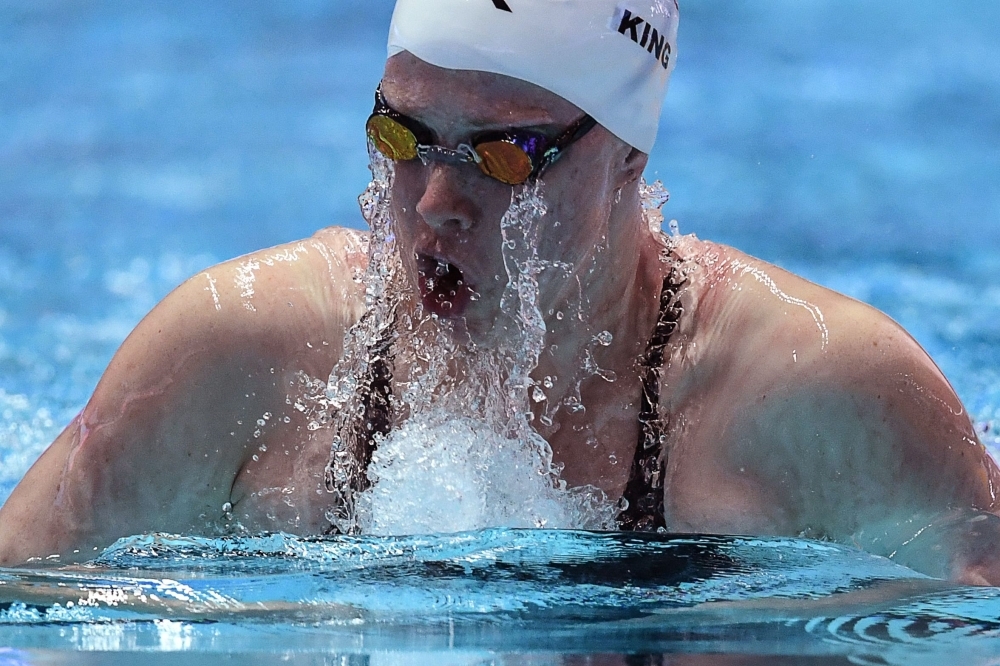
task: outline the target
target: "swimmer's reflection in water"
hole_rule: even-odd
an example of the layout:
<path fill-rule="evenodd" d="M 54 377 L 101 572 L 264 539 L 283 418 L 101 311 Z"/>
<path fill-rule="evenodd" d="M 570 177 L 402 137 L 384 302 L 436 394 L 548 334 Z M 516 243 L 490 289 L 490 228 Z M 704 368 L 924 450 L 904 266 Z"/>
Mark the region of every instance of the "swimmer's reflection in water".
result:
<path fill-rule="evenodd" d="M 589 487 L 621 506 L 614 518 L 620 528 L 712 533 L 803 535 L 855 545 L 930 574 L 976 584 L 1000 584 L 999 471 L 977 438 L 963 406 L 937 367 L 912 338 L 881 313 L 737 251 L 692 237 L 668 238 L 647 222 L 640 197 L 641 176 L 658 127 L 660 103 L 676 56 L 677 7 L 647 0 L 624 11 L 619 2 L 494 4 L 449 0 L 398 0 L 390 35 L 390 55 L 367 134 L 381 158 L 392 160 L 390 191 L 365 217 L 388 217 L 401 295 L 378 291 L 374 251 L 385 246 L 347 229 L 322 229 L 309 239 L 227 262 L 192 278 L 153 309 L 120 348 L 87 405 L 31 469 L 0 512 L 0 564 L 12 565 L 52 554 L 79 561 L 124 535 L 153 531 L 219 534 L 235 528 L 324 534 L 366 474 L 366 455 L 378 456 L 379 448 L 337 449 L 343 415 L 324 403 L 328 420 L 310 419 L 323 399 L 301 400 L 302 390 L 381 342 L 351 333 L 379 307 L 416 331 L 431 314 L 454 338 L 451 350 L 510 348 L 512 306 L 530 321 L 531 367 L 511 367 L 530 379 L 525 421 L 514 434 L 542 443 L 567 490 Z M 392 341 L 378 364 L 344 384 L 361 396 L 361 411 L 384 437 L 359 438 L 381 446 L 404 426 L 409 411 L 437 389 L 406 381 L 400 358 L 420 359 L 390 327 L 374 326 Z M 542 190 L 545 209 L 518 261 L 509 262 L 508 210 L 536 185 Z M 473 381 L 474 367 L 457 355 L 447 358 L 445 379 Z M 332 443 L 346 464 L 326 478 Z M 531 291 L 517 276 L 533 269 Z M 474 395 L 456 409 L 478 410 Z M 381 382 L 383 401 L 371 399 Z"/>

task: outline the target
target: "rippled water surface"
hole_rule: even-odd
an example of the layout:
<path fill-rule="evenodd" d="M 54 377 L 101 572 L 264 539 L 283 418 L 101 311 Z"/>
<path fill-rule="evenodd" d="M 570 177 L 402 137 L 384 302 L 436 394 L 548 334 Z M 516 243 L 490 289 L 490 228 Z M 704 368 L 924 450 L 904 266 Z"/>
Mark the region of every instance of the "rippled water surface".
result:
<path fill-rule="evenodd" d="M 38 658 L 45 650 L 132 651 L 240 652 L 299 660 L 337 653 L 378 660 L 380 653 L 399 660 L 446 652 L 459 663 L 510 662 L 560 663 L 567 655 L 717 651 L 903 663 L 941 658 L 957 645 L 985 660 L 1000 657 L 1000 590 L 951 587 L 877 557 L 843 547 L 800 540 L 528 530 L 488 530 L 447 536 L 299 538 L 282 535 L 220 539 L 152 535 L 123 539 L 85 566 L 0 571 L 0 639 Z"/>
<path fill-rule="evenodd" d="M 369 178 L 362 128 L 381 69 L 391 3 L 386 0 L 304 0 L 207 4 L 184 0 L 0 0 L 0 501 L 86 400 L 117 346 L 146 311 L 183 278 L 218 260 L 308 235 L 325 224 L 361 225 L 356 199 Z M 839 663 L 943 663 L 959 653 L 967 663 L 997 663 L 1000 610 L 995 591 L 951 588 L 854 551 L 799 541 L 629 538 L 582 533 L 491 531 L 449 537 L 312 540 L 275 536 L 214 541 L 145 536 L 121 542 L 86 567 L 0 571 L 0 664 L 133 662 L 136 649 L 149 661 L 236 658 L 249 664 L 284 659 L 305 663 L 552 663 L 555 654 L 672 652 L 678 663 L 712 663 L 716 652 L 772 664 L 776 654 Z M 884 309 L 915 335 L 950 377 L 994 452 L 1000 412 L 1000 90 L 1000 3 L 971 0 L 956 5 L 864 0 L 701 0 L 684 4 L 680 59 L 649 168 L 674 195 L 665 212 L 685 232 L 729 243 Z"/>

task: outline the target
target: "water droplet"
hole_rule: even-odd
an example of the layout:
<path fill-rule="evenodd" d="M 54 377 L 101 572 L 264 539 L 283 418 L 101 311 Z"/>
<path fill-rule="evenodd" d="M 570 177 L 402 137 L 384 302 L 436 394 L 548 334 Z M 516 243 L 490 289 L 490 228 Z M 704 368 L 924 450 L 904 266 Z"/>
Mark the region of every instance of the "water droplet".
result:
<path fill-rule="evenodd" d="M 534 402 L 542 402 L 548 399 L 543 390 L 537 385 L 532 388 L 532 398 Z"/>
<path fill-rule="evenodd" d="M 599 344 L 606 347 L 612 343 L 613 339 L 613 335 L 608 331 L 604 330 L 596 336 L 596 339 Z"/>
<path fill-rule="evenodd" d="M 564 315 L 562 311 L 558 311 L 555 315 L 556 319 L 560 321 L 564 319 Z"/>
<path fill-rule="evenodd" d="M 543 380 L 543 386 L 547 389 L 553 388 L 554 384 L 554 378 L 551 376 L 546 376 Z"/>

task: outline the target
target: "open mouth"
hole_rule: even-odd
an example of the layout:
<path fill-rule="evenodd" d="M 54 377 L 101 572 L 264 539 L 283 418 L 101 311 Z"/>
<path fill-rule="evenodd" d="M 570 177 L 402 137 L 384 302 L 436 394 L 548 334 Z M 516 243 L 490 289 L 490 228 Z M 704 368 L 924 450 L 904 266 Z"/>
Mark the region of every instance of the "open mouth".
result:
<path fill-rule="evenodd" d="M 461 269 L 457 266 L 443 259 L 417 252 L 416 257 L 419 288 L 424 307 L 431 313 L 444 318 L 462 317 L 472 299 L 474 292 L 472 285 L 468 284 Z"/>

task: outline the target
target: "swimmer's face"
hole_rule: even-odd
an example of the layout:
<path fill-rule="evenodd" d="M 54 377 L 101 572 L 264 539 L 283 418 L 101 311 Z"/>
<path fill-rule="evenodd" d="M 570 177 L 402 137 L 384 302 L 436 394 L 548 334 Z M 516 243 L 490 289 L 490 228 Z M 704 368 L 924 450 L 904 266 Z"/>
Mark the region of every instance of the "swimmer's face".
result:
<path fill-rule="evenodd" d="M 412 160 L 396 162 L 392 201 L 398 245 L 407 277 L 427 310 L 457 321 L 479 343 L 503 334 L 497 327 L 501 295 L 507 282 L 502 253 L 501 219 L 510 205 L 514 188 L 485 175 L 474 165 Z M 560 97 L 532 84 L 501 75 L 437 68 L 403 51 L 388 61 L 382 86 L 384 96 L 391 108 L 424 124 L 433 134 L 437 144 L 453 149 L 486 131 L 515 128 L 541 133 L 550 140 L 583 115 L 583 111 Z M 549 268 L 539 278 L 541 312 L 574 309 L 579 298 L 579 277 L 594 267 L 593 256 L 604 240 L 618 190 L 638 176 L 633 149 L 599 125 L 572 146 L 543 174 L 544 196 L 548 211 L 539 230 L 538 252 L 540 259 L 571 265 L 570 271 Z"/>

